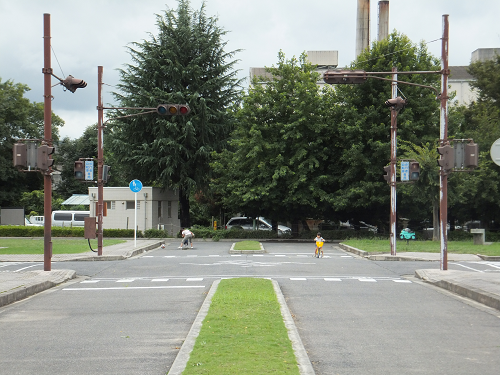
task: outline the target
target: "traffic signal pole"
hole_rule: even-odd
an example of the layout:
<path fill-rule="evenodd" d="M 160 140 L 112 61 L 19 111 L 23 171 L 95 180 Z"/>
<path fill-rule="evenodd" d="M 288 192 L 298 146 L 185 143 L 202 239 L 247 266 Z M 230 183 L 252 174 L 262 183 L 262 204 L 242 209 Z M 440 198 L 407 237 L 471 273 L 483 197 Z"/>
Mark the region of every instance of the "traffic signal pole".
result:
<path fill-rule="evenodd" d="M 97 141 L 98 163 L 98 174 L 97 178 L 98 190 L 97 219 L 98 229 L 97 233 L 98 241 L 98 256 L 102 256 L 103 242 L 103 204 L 104 206 L 103 197 L 103 159 L 103 114 L 102 87 L 103 67 L 98 65 L 98 137 Z"/>
<path fill-rule="evenodd" d="M 397 115 L 399 111 L 394 105 L 391 109 L 391 144 L 390 173 L 390 199 L 391 203 L 390 212 L 390 237 L 391 255 L 396 256 L 396 240 L 397 236 L 396 229 L 396 177 L 397 151 Z M 397 96 L 397 67 L 392 67 L 392 94 L 391 96 L 394 100 Z"/>
<path fill-rule="evenodd" d="M 442 71 L 440 103 L 440 140 L 441 146 L 445 145 L 447 141 L 448 123 L 448 97 L 447 92 L 449 69 L 448 63 L 449 47 L 449 28 L 448 15 L 443 15 L 443 25 L 442 48 L 441 65 Z M 448 266 L 447 257 L 447 212 L 448 208 L 447 195 L 447 172 L 443 165 L 440 168 L 440 240 L 441 244 L 440 249 L 440 266 L 441 270 L 447 270 Z"/>
<path fill-rule="evenodd" d="M 44 14 L 44 67 L 42 71 L 44 75 L 44 142 L 52 147 L 51 115 L 52 111 L 51 106 L 52 97 L 51 92 L 51 75 L 52 77 L 50 42 L 50 14 Z M 51 175 L 52 169 L 50 166 L 47 170 L 42 171 L 44 178 L 44 271 L 51 271 L 52 243 L 51 238 L 52 186 Z"/>

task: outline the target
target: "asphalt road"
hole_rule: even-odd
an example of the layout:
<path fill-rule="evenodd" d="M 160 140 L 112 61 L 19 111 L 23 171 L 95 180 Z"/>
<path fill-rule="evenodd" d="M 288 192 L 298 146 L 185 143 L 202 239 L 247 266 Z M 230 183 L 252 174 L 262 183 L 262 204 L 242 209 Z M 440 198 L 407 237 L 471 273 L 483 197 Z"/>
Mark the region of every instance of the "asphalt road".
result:
<path fill-rule="evenodd" d="M 500 313 L 423 283 L 413 277 L 415 269 L 439 268 L 438 262 L 373 262 L 343 252 L 331 245 L 325 245 L 325 258 L 313 258 L 314 244 L 265 243 L 267 254 L 233 255 L 227 253 L 231 244 L 226 242 L 195 242 L 195 250 L 178 250 L 175 243 L 162 250 L 152 251 L 141 257 L 118 262 L 75 262 L 53 263 L 53 268 L 75 269 L 79 276 L 76 280 L 0 309 L 0 374 L 165 374 L 172 363 L 213 281 L 226 277 L 269 277 L 278 281 L 296 322 L 297 328 L 317 374 L 497 374 L 500 367 Z M 42 268 L 42 263 L 0 263 L 0 271 L 19 272 Z M 486 262 L 470 263 L 449 263 L 449 269 L 472 268 L 486 270 L 499 266 Z"/>

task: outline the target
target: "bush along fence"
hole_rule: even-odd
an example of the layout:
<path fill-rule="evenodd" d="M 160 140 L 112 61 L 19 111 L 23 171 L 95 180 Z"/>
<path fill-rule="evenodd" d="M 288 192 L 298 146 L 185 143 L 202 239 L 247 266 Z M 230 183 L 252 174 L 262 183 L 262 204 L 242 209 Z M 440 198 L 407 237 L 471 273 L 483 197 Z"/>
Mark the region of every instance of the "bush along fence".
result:
<path fill-rule="evenodd" d="M 261 230 L 244 230 L 240 229 L 220 230 L 214 230 L 210 228 L 198 226 L 194 226 L 189 229 L 195 234 L 195 239 L 210 239 L 217 241 L 224 239 L 307 239 L 313 240 L 317 232 L 309 231 L 302 231 L 298 236 L 294 237 L 288 234 L 279 236 L 276 232 Z M 350 239 L 389 239 L 388 233 L 375 233 L 367 231 L 339 230 L 325 230 L 320 233 L 328 241 L 344 241 Z M 0 237 L 43 237 L 44 233 L 44 227 L 6 226 L 0 226 Z M 84 237 L 84 227 L 52 227 L 52 237 Z M 133 229 L 104 229 L 104 238 L 134 238 L 134 233 Z M 167 231 L 155 229 L 149 229 L 145 231 L 137 231 L 137 238 L 169 238 Z M 448 232 L 448 240 L 453 241 L 472 241 L 473 234 L 458 230 Z M 486 242 L 500 242 L 500 233 L 486 231 Z M 416 240 L 425 240 L 422 233 L 416 232 Z M 180 232 L 175 237 L 181 238 Z"/>

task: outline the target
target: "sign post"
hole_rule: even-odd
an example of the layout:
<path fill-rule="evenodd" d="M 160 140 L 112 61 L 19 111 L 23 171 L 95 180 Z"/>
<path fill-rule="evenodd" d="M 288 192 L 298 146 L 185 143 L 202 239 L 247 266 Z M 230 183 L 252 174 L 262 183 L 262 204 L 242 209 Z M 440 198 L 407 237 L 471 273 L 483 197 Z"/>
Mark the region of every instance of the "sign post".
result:
<path fill-rule="evenodd" d="M 129 187 L 131 191 L 135 193 L 135 197 L 134 216 L 134 248 L 137 247 L 136 245 L 136 241 L 137 235 L 136 237 L 137 229 L 137 193 L 141 191 L 143 186 L 141 181 L 135 179 L 130 182 Z"/>

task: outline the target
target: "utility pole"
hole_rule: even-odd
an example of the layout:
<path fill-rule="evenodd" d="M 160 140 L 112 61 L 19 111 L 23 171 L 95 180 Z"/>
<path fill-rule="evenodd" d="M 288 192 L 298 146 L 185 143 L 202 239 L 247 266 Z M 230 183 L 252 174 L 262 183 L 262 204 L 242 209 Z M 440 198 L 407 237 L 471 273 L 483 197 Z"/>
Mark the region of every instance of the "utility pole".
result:
<path fill-rule="evenodd" d="M 44 67 L 42 71 L 44 75 L 44 142 L 52 147 L 51 113 L 52 115 L 51 103 L 52 99 L 51 90 L 51 75 L 52 77 L 50 42 L 50 14 L 44 14 Z M 44 271 L 51 271 L 52 244 L 51 239 L 52 188 L 52 182 L 51 177 L 52 169 L 51 167 L 42 172 L 44 177 Z"/>
<path fill-rule="evenodd" d="M 441 146 L 445 145 L 447 141 L 448 123 L 448 97 L 447 93 L 448 87 L 448 76 L 450 73 L 448 64 L 449 46 L 449 28 L 448 15 L 443 15 L 443 27 L 442 46 L 441 67 L 442 71 L 440 103 L 440 140 Z M 440 171 L 440 251 L 441 249 L 440 266 L 441 270 L 447 270 L 447 211 L 448 207 L 447 196 L 447 180 L 448 174 L 442 165 Z"/>
<path fill-rule="evenodd" d="M 390 235 L 391 255 L 396 256 L 396 240 L 397 236 L 396 229 L 396 176 L 397 154 L 397 116 L 399 109 L 395 106 L 391 108 L 391 138 L 390 175 L 390 199 L 391 203 L 390 212 Z M 397 99 L 397 67 L 392 67 L 392 82 L 391 84 L 392 92 L 391 99 Z"/>

